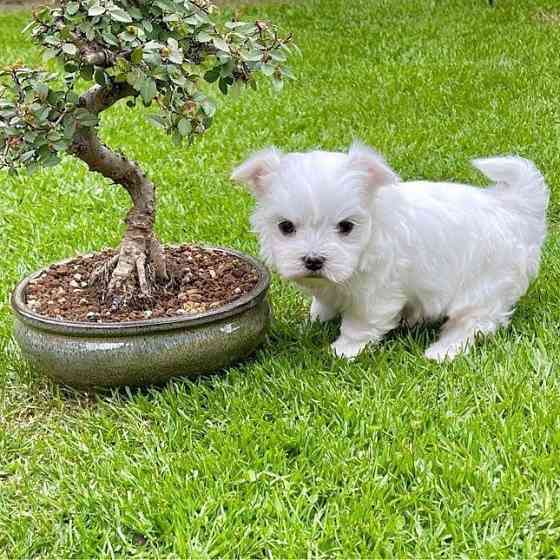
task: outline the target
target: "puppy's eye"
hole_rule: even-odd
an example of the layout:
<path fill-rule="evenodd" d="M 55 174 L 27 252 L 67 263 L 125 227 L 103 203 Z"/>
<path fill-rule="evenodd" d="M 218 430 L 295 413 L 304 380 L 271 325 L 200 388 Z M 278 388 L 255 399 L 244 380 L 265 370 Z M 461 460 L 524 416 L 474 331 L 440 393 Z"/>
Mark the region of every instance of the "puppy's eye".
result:
<path fill-rule="evenodd" d="M 339 222 L 337 226 L 338 232 L 343 235 L 348 235 L 353 229 L 355 224 L 347 220 L 342 220 L 344 221 Z"/>
<path fill-rule="evenodd" d="M 278 226 L 282 234 L 287 235 L 293 234 L 296 230 L 295 226 L 292 222 L 288 220 L 284 220 L 278 224 Z"/>

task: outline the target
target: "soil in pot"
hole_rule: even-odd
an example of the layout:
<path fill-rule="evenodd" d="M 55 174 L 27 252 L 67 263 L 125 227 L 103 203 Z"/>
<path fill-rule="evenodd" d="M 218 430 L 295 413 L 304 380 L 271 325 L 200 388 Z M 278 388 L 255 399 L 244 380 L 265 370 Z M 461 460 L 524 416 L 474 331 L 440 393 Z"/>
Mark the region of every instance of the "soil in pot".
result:
<path fill-rule="evenodd" d="M 37 278 L 29 283 L 25 295 L 26 303 L 35 313 L 52 318 L 76 322 L 109 323 L 194 315 L 231 303 L 253 289 L 258 281 L 258 273 L 249 263 L 235 256 L 218 250 L 193 246 L 182 246 L 165 248 L 170 281 L 165 285 L 155 286 L 149 298 L 137 298 L 129 302 L 125 308 L 112 309 L 101 284 L 91 285 L 91 279 L 94 272 L 114 255 L 114 251 L 108 250 L 90 255 L 81 256 L 61 264 L 53 265 Z"/>

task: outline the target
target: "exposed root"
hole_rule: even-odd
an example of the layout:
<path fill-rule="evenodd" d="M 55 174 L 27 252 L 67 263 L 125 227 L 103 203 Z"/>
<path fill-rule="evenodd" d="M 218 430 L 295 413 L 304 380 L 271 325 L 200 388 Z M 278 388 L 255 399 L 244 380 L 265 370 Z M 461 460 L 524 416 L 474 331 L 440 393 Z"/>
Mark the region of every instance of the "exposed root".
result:
<path fill-rule="evenodd" d="M 127 306 L 132 302 L 141 299 L 149 300 L 158 287 L 169 287 L 173 281 L 168 269 L 163 248 L 157 239 L 153 237 L 149 243 L 139 243 L 135 240 L 125 239 L 118 252 L 110 258 L 93 272 L 88 285 L 97 287 L 104 301 L 110 301 L 112 309 L 117 310 Z M 148 253 L 143 252 L 140 247 L 148 245 Z"/>
<path fill-rule="evenodd" d="M 150 297 L 151 294 L 146 277 L 146 257 L 144 254 L 140 254 L 136 260 L 136 267 L 138 278 L 140 292 L 143 297 Z"/>
<path fill-rule="evenodd" d="M 117 265 L 119 258 L 119 254 L 117 254 L 112 257 L 105 263 L 101 266 L 96 269 L 92 274 L 89 280 L 89 285 L 92 286 L 98 285 L 107 286 L 109 283 L 113 271 Z"/>
<path fill-rule="evenodd" d="M 162 245 L 155 236 L 152 236 L 150 243 L 150 259 L 153 264 L 156 277 L 160 281 L 166 282 L 169 280 L 169 276 L 166 262 Z"/>
<path fill-rule="evenodd" d="M 150 293 L 145 268 L 146 257 L 144 253 L 137 251 L 132 251 L 128 248 L 123 246 L 120 251 L 117 265 L 113 272 L 106 291 L 106 298 L 111 301 L 111 307 L 116 310 L 123 306 L 127 306 L 130 301 L 140 298 L 150 298 Z"/>

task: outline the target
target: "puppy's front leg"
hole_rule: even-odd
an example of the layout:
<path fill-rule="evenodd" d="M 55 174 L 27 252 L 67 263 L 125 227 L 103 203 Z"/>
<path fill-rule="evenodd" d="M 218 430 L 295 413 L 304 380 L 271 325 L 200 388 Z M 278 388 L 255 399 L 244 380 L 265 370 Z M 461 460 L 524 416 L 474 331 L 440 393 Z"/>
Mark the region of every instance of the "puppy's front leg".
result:
<path fill-rule="evenodd" d="M 310 310 L 310 320 L 313 321 L 325 322 L 335 318 L 337 314 L 337 310 L 334 306 L 327 304 L 316 297 L 313 297 Z"/>
<path fill-rule="evenodd" d="M 383 337 L 386 334 L 397 326 L 400 318 L 403 302 L 394 302 L 389 306 L 386 301 L 382 309 L 372 310 L 371 316 L 365 317 L 361 317 L 350 312 L 343 315 L 340 336 L 331 346 L 334 352 L 337 356 L 349 359 L 353 359 L 369 344 L 379 342 Z"/>

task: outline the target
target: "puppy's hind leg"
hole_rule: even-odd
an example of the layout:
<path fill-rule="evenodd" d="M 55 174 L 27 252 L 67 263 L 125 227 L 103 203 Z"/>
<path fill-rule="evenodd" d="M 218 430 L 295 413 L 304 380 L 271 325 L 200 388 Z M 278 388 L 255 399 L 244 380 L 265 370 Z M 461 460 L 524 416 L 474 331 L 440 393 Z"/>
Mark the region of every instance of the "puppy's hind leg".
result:
<path fill-rule="evenodd" d="M 501 326 L 507 324 L 509 313 L 505 313 L 496 315 L 490 314 L 484 314 L 481 310 L 473 311 L 464 313 L 450 317 L 443 326 L 438 340 L 434 343 L 426 350 L 425 355 L 428 358 L 440 362 L 447 360 L 451 360 L 459 354 L 465 352 L 471 347 L 475 340 L 476 334 L 489 334 L 493 333 Z"/>

